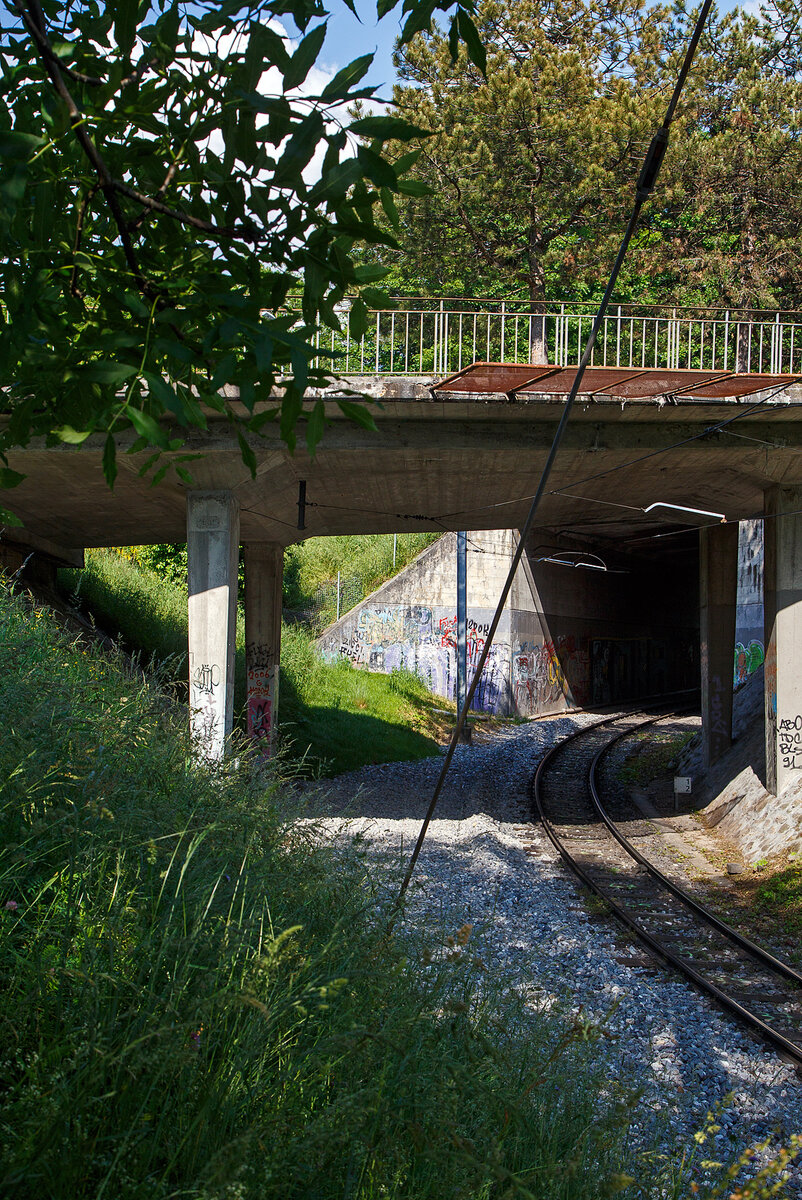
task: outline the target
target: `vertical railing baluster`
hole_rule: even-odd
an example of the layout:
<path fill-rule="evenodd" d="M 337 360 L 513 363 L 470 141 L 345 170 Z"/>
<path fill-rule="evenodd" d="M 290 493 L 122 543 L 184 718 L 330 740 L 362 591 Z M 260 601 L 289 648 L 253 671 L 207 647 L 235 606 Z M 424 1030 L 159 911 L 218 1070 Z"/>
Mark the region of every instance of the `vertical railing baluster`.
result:
<path fill-rule="evenodd" d="M 404 373 L 409 374 L 409 336 L 410 338 L 409 322 L 410 314 L 408 310 L 405 313 L 405 331 L 404 354 Z"/>
<path fill-rule="evenodd" d="M 458 354 L 457 371 L 462 371 L 462 355 L 463 319 L 463 314 L 460 310 L 459 317 L 459 331 Z"/>
<path fill-rule="evenodd" d="M 375 371 L 377 375 L 379 372 L 379 349 L 380 327 L 380 312 L 377 311 L 376 316 L 375 347 Z"/>
<path fill-rule="evenodd" d="M 758 371 L 762 373 L 763 367 L 763 322 L 759 323 L 760 330 L 759 343 L 759 362 Z M 749 326 L 749 351 L 748 368 L 751 372 L 751 361 L 752 331 L 754 322 L 750 321 Z"/>
<path fill-rule="evenodd" d="M 499 362 L 505 362 L 505 333 L 506 311 L 506 302 L 503 301 L 501 305 L 501 331 L 500 354 Z"/>
<path fill-rule="evenodd" d="M 622 310 L 620 304 L 617 308 L 617 321 L 616 344 L 616 366 L 620 368 L 621 326 L 621 318 Z"/>
<path fill-rule="evenodd" d="M 390 348 L 389 369 L 389 373 L 394 374 L 394 348 L 395 326 L 395 310 L 391 314 Z"/>

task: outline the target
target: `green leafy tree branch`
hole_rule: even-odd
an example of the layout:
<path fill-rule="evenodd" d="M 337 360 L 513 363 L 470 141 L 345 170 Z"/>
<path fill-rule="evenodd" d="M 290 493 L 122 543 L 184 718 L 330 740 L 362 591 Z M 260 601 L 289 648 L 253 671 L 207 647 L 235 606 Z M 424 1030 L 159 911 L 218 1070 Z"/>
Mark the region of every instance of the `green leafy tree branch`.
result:
<path fill-rule="evenodd" d="M 292 450 L 301 424 L 312 453 L 325 427 L 322 401 L 304 416 L 304 393 L 331 380 L 337 364 L 316 365 L 315 335 L 322 326 L 340 328 L 343 298 L 349 295 L 352 334 L 359 337 L 384 269 L 357 261 L 358 246 L 397 244 L 386 217 L 404 186 L 403 171 L 386 153 L 387 142 L 407 142 L 422 132 L 397 115 L 347 116 L 350 104 L 375 100 L 377 89 L 363 84 L 373 56 L 360 56 L 319 87 L 313 85 L 330 15 L 320 0 L 274 0 L 249 4 L 204 0 L 185 6 L 163 0 L 117 0 L 104 6 L 92 0 L 6 0 L 0 47 L 0 455 L 37 439 L 79 444 L 92 434 L 105 434 L 104 471 L 111 485 L 116 475 L 117 436 L 132 430 L 134 451 L 152 450 L 142 470 L 158 481 L 170 467 L 190 483 L 186 435 L 216 415 L 232 423 L 247 465 L 256 469 L 251 440 L 273 421 Z M 470 54 L 484 61 L 467 2 L 403 0 L 407 37 L 429 24 L 435 12 L 453 9 L 457 40 L 468 37 Z M 348 416 L 371 423 L 365 407 L 344 401 Z M 291 42 L 280 24 L 288 16 L 301 36 Z M 0 482 L 12 486 L 20 477 L 5 467 Z"/>

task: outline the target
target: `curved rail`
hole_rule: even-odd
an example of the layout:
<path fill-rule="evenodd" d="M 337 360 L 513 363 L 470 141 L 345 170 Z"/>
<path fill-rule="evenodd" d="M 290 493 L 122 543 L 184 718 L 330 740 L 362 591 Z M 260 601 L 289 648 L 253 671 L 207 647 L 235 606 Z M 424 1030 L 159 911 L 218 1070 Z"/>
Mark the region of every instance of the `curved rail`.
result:
<path fill-rule="evenodd" d="M 622 719 L 620 714 L 594 723 L 575 732 L 552 747 L 540 761 L 530 785 L 531 796 L 544 829 L 563 860 L 588 888 L 598 895 L 618 918 L 655 954 L 669 963 L 698 987 L 784 1054 L 802 1066 L 802 1045 L 792 1041 L 702 974 L 690 963 L 643 927 L 624 906 L 612 898 L 575 859 L 556 832 L 545 811 L 542 793 L 542 781 L 546 771 L 560 752 L 592 731 Z M 669 714 L 664 713 L 644 719 L 613 735 L 595 754 L 588 773 L 588 783 L 593 806 L 610 834 L 632 858 L 653 880 L 734 945 L 752 961 L 802 986 L 802 974 L 735 930 L 662 873 L 639 852 L 620 831 L 604 809 L 598 792 L 598 767 L 602 758 L 613 745 L 636 730 L 666 719 Z"/>

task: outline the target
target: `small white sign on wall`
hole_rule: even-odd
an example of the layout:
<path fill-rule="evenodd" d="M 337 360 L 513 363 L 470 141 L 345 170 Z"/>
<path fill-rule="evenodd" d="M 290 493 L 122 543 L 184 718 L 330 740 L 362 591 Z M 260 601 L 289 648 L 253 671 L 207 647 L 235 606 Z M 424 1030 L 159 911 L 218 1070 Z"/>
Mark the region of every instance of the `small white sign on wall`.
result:
<path fill-rule="evenodd" d="M 676 776 L 674 779 L 674 792 L 678 794 L 690 794 L 692 791 L 692 777 L 686 776 Z"/>

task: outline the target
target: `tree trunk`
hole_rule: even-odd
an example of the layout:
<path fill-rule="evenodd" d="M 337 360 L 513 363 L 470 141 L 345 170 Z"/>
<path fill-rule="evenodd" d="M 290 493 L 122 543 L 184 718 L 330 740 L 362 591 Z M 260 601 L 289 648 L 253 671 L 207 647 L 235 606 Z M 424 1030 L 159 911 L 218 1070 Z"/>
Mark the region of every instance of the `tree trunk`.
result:
<path fill-rule="evenodd" d="M 534 304 L 529 307 L 532 314 L 529 354 L 530 362 L 534 364 L 545 364 L 548 360 L 548 350 L 546 342 L 546 319 L 543 313 L 543 306 Z"/>
<path fill-rule="evenodd" d="M 529 226 L 527 250 L 527 280 L 531 313 L 529 357 L 532 364 L 543 364 L 548 362 L 547 332 L 545 314 L 545 276 L 543 262 L 546 247 L 543 243 L 539 217 L 534 190 L 530 190 L 529 219 Z"/>

